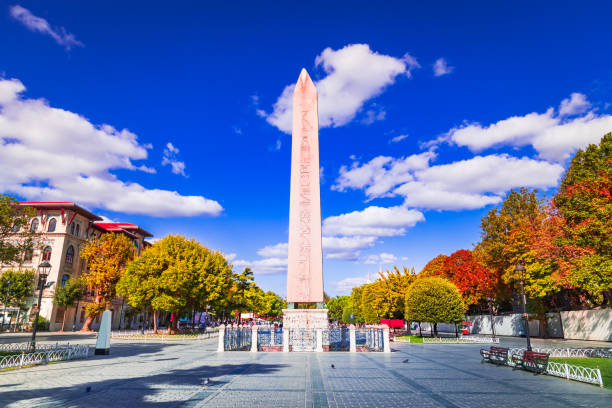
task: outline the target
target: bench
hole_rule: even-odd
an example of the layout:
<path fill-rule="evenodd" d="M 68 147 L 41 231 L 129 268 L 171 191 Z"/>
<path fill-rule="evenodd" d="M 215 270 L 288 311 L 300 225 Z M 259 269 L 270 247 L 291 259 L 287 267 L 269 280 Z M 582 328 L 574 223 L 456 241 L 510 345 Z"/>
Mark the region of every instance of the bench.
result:
<path fill-rule="evenodd" d="M 489 350 L 485 349 L 481 349 L 480 353 L 483 359 L 482 361 L 488 361 L 488 362 L 500 365 L 506 365 L 508 362 L 508 355 L 509 349 L 501 347 L 491 346 Z"/>
<path fill-rule="evenodd" d="M 516 354 L 512 355 L 512 361 L 516 367 L 522 367 L 523 369 L 535 372 L 536 374 L 545 373 L 547 369 L 549 355 L 548 353 L 544 353 L 529 351 L 523 351 L 525 352 L 521 355 Z"/>

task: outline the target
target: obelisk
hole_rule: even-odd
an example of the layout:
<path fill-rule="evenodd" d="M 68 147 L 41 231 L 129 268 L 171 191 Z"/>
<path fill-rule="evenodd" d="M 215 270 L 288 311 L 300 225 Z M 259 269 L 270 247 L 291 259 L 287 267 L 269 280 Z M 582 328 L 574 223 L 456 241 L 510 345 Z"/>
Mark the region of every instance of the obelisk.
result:
<path fill-rule="evenodd" d="M 287 291 L 288 310 L 284 310 L 284 327 L 299 327 L 304 328 L 327 327 L 327 310 L 322 308 L 323 299 L 322 248 L 320 190 L 318 124 L 318 100 L 316 88 L 306 70 L 302 69 L 294 90 L 293 109 L 290 204 Z M 291 310 L 304 303 L 311 304 L 316 303 L 316 309 Z"/>

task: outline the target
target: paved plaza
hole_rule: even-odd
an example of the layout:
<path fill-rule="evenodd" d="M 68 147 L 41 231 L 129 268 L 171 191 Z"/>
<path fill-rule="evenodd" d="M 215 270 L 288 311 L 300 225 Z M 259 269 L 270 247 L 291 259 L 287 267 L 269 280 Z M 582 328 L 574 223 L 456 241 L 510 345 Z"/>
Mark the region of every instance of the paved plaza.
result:
<path fill-rule="evenodd" d="M 374 353 L 262 353 L 236 352 L 216 353 L 216 339 L 178 343 L 149 343 L 113 342 L 110 356 L 95 356 L 85 360 L 59 363 L 17 370 L 0 372 L 0 407 L 242 407 L 492 407 L 496 406 L 540 408 L 549 407 L 570 407 L 609 408 L 612 404 L 612 391 L 548 376 L 537 376 L 518 370 L 481 363 L 477 345 L 433 345 L 392 343 L 392 354 Z M 82 338 L 90 343 L 93 338 Z"/>

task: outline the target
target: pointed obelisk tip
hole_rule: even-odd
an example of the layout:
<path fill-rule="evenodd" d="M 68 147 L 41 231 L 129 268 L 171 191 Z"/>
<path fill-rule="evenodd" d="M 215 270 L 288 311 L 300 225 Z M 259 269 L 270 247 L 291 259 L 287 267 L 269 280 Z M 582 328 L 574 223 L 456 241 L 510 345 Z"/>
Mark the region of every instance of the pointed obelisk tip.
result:
<path fill-rule="evenodd" d="M 303 86 L 310 78 L 308 73 L 305 68 L 302 68 L 298 81 L 299 84 Z"/>

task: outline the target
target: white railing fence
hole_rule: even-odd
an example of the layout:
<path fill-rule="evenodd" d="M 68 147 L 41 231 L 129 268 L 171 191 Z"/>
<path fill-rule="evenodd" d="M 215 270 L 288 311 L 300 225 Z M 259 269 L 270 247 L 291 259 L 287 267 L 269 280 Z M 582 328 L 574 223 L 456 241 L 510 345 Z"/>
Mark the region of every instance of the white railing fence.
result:
<path fill-rule="evenodd" d="M 457 338 L 431 338 L 423 337 L 423 343 L 428 344 L 484 344 L 482 343 L 491 344 L 495 344 L 499 343 L 499 338 L 479 336 L 465 336 Z"/>
<path fill-rule="evenodd" d="M 41 350 L 31 353 L 24 352 L 3 357 L 0 358 L 0 369 L 14 368 L 47 363 L 57 361 L 87 358 L 89 354 L 89 346 L 83 345 L 74 345 L 70 346 L 65 346 L 55 349 Z"/>
<path fill-rule="evenodd" d="M 600 369 L 549 361 L 547 367 L 546 374 L 550 375 L 587 383 L 596 384 L 603 388 L 603 382 Z M 599 357 L 601 350 L 595 349 L 547 348 L 532 348 L 534 352 L 548 353 L 550 357 L 567 357 L 576 358 Z M 508 354 L 508 366 L 515 366 L 510 357 L 515 354 L 522 355 L 526 349 L 524 348 L 510 348 Z"/>
<path fill-rule="evenodd" d="M 218 335 L 218 328 L 201 333 L 190 333 L 169 335 L 165 333 L 158 332 L 156 335 L 152 330 L 143 331 L 138 330 L 122 331 L 111 331 L 111 339 L 120 339 L 141 341 L 148 342 L 182 341 L 199 340 L 204 340 L 217 337 Z"/>
<path fill-rule="evenodd" d="M 24 352 L 28 352 L 30 348 L 30 342 L 26 342 L 22 343 L 12 343 L 0 344 L 0 352 L 18 352 L 22 351 Z M 65 344 L 61 344 L 57 342 L 54 344 L 36 344 L 36 351 L 40 351 L 55 350 L 70 347 L 70 343 Z"/>

